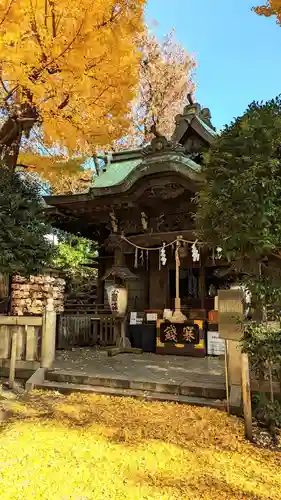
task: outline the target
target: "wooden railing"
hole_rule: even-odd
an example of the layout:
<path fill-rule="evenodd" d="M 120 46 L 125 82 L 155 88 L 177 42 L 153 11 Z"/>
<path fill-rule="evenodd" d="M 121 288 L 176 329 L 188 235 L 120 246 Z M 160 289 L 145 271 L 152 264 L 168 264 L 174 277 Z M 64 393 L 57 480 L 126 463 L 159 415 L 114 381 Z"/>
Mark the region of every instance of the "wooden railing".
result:
<path fill-rule="evenodd" d="M 79 347 L 88 346 L 92 347 L 97 345 L 106 346 L 115 346 L 120 328 L 120 320 L 113 317 L 111 313 L 107 314 L 98 312 L 86 312 L 81 311 L 73 314 L 68 313 L 61 314 L 58 319 L 57 349 L 68 349 L 72 347 L 79 346 Z"/>
<path fill-rule="evenodd" d="M 53 303 L 50 298 L 44 311 L 42 316 L 10 316 L 0 315 L 0 360 L 10 360 L 13 353 L 14 361 L 39 362 L 41 366 L 47 368 L 51 366 L 55 357 L 56 318 L 56 314 L 53 308 Z"/>
<path fill-rule="evenodd" d="M 107 314 L 107 315 L 111 314 L 111 311 L 109 305 L 83 302 L 80 303 L 76 301 L 73 301 L 67 300 L 64 306 L 64 314 L 88 314 L 92 315 Z"/>
<path fill-rule="evenodd" d="M 0 316 L 0 359 L 9 359 L 11 356 L 12 332 L 17 330 L 17 343 L 16 360 L 35 361 L 40 359 L 40 349 L 42 337 L 42 316 L 35 317 L 17 316 Z"/>

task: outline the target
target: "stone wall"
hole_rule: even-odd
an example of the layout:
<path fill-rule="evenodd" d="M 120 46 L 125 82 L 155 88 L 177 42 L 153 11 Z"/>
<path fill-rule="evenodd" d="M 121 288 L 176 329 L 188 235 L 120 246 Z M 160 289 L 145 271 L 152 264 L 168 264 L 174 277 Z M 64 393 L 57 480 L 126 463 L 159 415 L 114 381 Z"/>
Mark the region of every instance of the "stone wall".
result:
<path fill-rule="evenodd" d="M 12 281 L 11 304 L 11 313 L 15 315 L 38 315 L 42 314 L 43 310 L 47 303 L 47 298 L 53 298 L 55 311 L 58 312 L 62 312 L 64 308 L 64 301 L 65 281 L 64 279 L 47 275 L 39 276 L 31 276 L 27 278 L 18 275 L 13 277 Z"/>

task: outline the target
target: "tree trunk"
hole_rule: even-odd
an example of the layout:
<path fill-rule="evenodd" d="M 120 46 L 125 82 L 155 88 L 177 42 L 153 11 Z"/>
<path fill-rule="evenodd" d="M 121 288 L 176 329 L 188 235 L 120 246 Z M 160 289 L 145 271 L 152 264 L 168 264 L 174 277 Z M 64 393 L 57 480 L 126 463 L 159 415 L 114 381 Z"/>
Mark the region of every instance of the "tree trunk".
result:
<path fill-rule="evenodd" d="M 20 124 L 16 119 L 9 117 L 2 127 L 0 131 L 0 164 L 2 167 L 6 166 L 12 173 L 16 166 L 18 157 L 20 144 L 22 135 L 22 128 Z"/>
<path fill-rule="evenodd" d="M 35 108 L 29 103 L 26 102 L 19 106 L 19 112 L 9 116 L 0 129 L 0 167 L 6 166 L 12 174 L 14 171 L 17 163 L 23 132 L 28 137 L 31 130 L 38 118 L 38 114 Z"/>
<path fill-rule="evenodd" d="M 268 368 L 269 374 L 270 390 L 270 395 L 271 401 L 273 404 L 274 400 L 274 396 L 273 385 L 272 368 L 272 364 L 270 362 Z"/>

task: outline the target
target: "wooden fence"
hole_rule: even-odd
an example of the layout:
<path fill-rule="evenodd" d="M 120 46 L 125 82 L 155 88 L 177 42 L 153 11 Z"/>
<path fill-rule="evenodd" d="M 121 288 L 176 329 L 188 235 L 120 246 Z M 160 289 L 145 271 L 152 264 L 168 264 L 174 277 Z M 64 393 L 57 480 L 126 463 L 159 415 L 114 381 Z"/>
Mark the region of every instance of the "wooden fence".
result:
<path fill-rule="evenodd" d="M 108 307 L 104 305 L 90 304 L 82 303 L 84 304 L 71 303 L 68 301 L 66 305 L 65 310 L 58 318 L 57 331 L 57 349 L 66 349 L 77 346 L 79 347 L 100 345 L 103 346 L 115 346 L 117 339 L 120 334 L 121 323 L 117 318 L 113 317 Z"/>
<path fill-rule="evenodd" d="M 74 300 L 67 300 L 64 305 L 64 313 L 66 314 L 70 314 L 74 315 L 79 314 L 91 315 L 102 314 L 110 315 L 111 314 L 111 310 L 109 306 L 110 305 L 103 304 L 99 304 L 88 302 L 83 301 L 79 302 Z"/>
<path fill-rule="evenodd" d="M 40 362 L 40 365 L 47 368 L 51 366 L 54 360 L 55 356 L 56 324 L 56 314 L 53 308 L 53 301 L 46 306 L 42 316 L 12 316 L 0 315 L 0 360 L 10 360 L 12 353 L 12 339 L 16 339 L 16 348 L 15 361 L 33 362 Z"/>
<path fill-rule="evenodd" d="M 9 359 L 11 356 L 12 332 L 16 330 L 17 332 L 17 351 L 16 358 L 17 360 L 32 361 L 36 361 L 40 359 L 42 338 L 42 316 L 34 317 L 0 316 L 0 359 Z"/>

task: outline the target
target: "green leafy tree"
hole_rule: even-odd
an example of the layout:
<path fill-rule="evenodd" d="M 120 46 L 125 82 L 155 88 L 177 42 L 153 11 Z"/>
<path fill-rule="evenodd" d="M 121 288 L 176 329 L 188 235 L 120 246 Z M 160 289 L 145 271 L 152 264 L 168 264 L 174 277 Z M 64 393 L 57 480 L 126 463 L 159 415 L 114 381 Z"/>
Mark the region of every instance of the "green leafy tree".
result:
<path fill-rule="evenodd" d="M 58 233 L 58 242 L 56 254 L 54 261 L 55 268 L 62 270 L 68 274 L 71 275 L 88 273 L 90 268 L 86 266 L 91 264 L 95 256 L 97 255 L 95 243 L 85 238 L 60 231 Z"/>
<path fill-rule="evenodd" d="M 257 297 L 264 302 L 276 301 L 276 287 L 280 285 L 280 277 L 271 262 L 274 254 L 278 259 L 281 245 L 281 101 L 278 97 L 270 101 L 262 103 L 253 102 L 242 116 L 223 129 L 216 142 L 206 157 L 203 171 L 205 183 L 198 196 L 198 208 L 196 218 L 198 236 L 212 246 L 219 245 L 228 260 L 235 263 L 236 267 L 244 272 L 244 279 Z M 281 298 L 279 293 L 279 304 Z"/>
<path fill-rule="evenodd" d="M 15 173 L 11 174 L 8 170 L 3 168 L 1 171 L 0 186 L 0 272 L 7 273 L 18 273 L 26 275 L 38 273 L 42 268 L 50 263 L 55 249 L 45 236 L 51 231 L 51 227 L 47 223 L 44 214 L 41 193 L 41 186 L 31 174 Z"/>
<path fill-rule="evenodd" d="M 63 271 L 67 281 L 67 287 L 66 296 L 70 299 L 91 301 L 91 297 L 95 295 L 96 275 L 96 269 L 89 266 L 93 261 L 97 254 L 97 247 L 95 243 L 85 238 L 58 230 L 58 244 L 56 248 L 56 256 L 53 263 L 54 267 Z"/>

